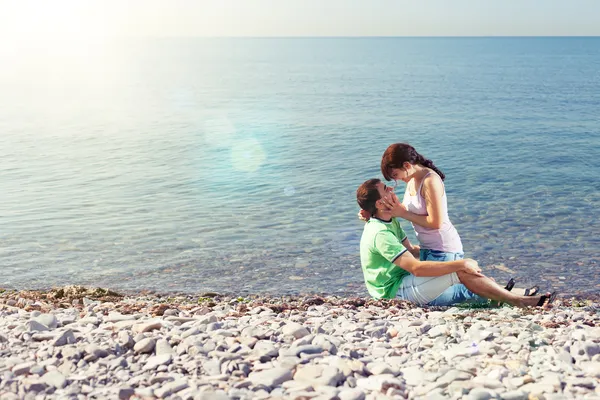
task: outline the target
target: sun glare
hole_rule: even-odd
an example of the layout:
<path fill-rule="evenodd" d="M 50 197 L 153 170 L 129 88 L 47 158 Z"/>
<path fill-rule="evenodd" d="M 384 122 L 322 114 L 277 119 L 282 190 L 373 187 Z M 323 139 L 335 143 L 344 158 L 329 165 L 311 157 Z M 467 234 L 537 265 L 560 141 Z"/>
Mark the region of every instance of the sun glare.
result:
<path fill-rule="evenodd" d="M 23 0 L 0 0 L 0 39 L 6 52 L 13 55 L 42 50 L 49 51 L 72 50 L 72 46 L 79 44 L 90 44 L 109 36 L 111 32 L 106 20 L 101 3 L 97 2 L 72 0 L 41 1 Z"/>

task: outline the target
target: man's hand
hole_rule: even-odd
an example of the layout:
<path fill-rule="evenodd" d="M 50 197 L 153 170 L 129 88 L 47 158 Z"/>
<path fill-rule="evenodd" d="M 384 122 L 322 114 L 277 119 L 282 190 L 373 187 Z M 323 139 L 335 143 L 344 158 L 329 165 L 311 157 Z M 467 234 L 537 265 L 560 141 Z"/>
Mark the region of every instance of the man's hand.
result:
<path fill-rule="evenodd" d="M 395 193 L 391 192 L 385 197 L 381 199 L 382 205 L 388 209 L 386 210 L 392 213 L 392 217 L 396 217 L 403 218 L 406 214 L 408 212 L 406 208 L 399 200 Z"/>
<path fill-rule="evenodd" d="M 420 246 L 418 245 L 413 245 L 411 249 L 410 248 L 410 252 L 416 259 L 420 259 Z"/>
<path fill-rule="evenodd" d="M 463 272 L 477 276 L 483 277 L 484 276 L 481 272 L 481 268 L 479 267 L 478 262 L 472 259 L 464 259 L 464 266 L 462 270 Z"/>

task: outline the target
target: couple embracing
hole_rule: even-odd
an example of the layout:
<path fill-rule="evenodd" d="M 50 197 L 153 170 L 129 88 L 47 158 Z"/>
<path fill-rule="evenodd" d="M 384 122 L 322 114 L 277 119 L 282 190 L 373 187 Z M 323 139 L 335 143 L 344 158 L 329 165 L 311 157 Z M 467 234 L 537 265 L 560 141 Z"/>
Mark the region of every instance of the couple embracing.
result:
<path fill-rule="evenodd" d="M 387 298 L 397 298 L 411 301 L 419 305 L 444 306 L 466 302 L 474 303 L 503 302 L 520 307 L 549 305 L 556 298 L 556 292 L 539 295 L 537 287 L 513 292 L 514 279 L 504 288 L 482 273 L 476 260 L 465 259 L 460 236 L 448 217 L 447 202 L 444 184 L 445 175 L 431 161 L 417 152 L 414 147 L 404 143 L 397 143 L 389 146 L 383 155 L 381 163 L 381 172 L 386 181 L 402 181 L 407 185 L 401 202 L 394 192 L 395 185 L 390 187 L 378 179 L 369 179 L 357 189 L 357 201 L 361 209 L 358 216 L 366 222 L 360 243 L 360 258 L 365 281 L 369 294 L 376 299 Z M 420 245 L 412 245 L 400 225 L 398 218 L 411 221 Z"/>

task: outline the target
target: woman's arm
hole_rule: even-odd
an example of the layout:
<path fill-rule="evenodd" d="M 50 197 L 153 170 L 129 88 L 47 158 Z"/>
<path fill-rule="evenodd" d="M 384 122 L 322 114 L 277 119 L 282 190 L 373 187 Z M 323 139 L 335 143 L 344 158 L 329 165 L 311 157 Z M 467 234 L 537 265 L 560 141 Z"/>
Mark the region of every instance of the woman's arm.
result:
<path fill-rule="evenodd" d="M 383 203 L 390 209 L 393 217 L 398 217 L 412 222 L 417 225 L 432 229 L 439 229 L 443 224 L 442 201 L 444 190 L 442 182 L 437 176 L 431 176 L 426 177 L 423 183 L 422 189 L 428 215 L 419 215 L 408 211 L 405 206 L 401 204 L 397 196 L 390 196 L 382 199 Z"/>

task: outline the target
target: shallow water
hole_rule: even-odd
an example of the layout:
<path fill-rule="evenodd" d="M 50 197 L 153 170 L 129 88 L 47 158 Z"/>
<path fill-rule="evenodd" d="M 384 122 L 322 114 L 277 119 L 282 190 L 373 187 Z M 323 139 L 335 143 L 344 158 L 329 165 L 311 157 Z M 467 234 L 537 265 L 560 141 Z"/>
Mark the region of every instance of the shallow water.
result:
<path fill-rule="evenodd" d="M 567 293 L 598 293 L 600 176 L 600 38 L 382 38 L 378 39 L 175 39 L 106 44 L 77 54 L 66 53 L 25 56 L 0 66 L 0 264 L 3 287 L 36 288 L 75 283 L 134 289 L 286 294 L 304 292 L 365 294 L 357 248 L 363 224 L 356 217 L 355 189 L 366 178 L 379 177 L 380 156 L 390 142 L 408 141 L 445 171 L 450 215 L 461 235 L 467 256 L 478 259 L 486 271 L 501 281 L 514 274 L 523 284 L 542 281 L 542 288 L 557 288 Z"/>

